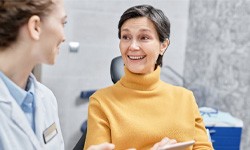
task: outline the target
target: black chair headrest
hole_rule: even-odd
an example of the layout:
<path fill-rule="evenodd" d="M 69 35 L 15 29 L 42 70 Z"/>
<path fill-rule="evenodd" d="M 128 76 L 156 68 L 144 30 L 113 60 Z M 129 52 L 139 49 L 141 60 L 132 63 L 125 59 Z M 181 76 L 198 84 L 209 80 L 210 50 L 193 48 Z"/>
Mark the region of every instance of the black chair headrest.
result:
<path fill-rule="evenodd" d="M 116 56 L 118 57 L 113 58 L 111 62 L 111 66 L 110 70 L 111 78 L 114 84 L 119 80 L 120 80 L 120 79 L 124 74 L 124 64 L 121 56 Z"/>

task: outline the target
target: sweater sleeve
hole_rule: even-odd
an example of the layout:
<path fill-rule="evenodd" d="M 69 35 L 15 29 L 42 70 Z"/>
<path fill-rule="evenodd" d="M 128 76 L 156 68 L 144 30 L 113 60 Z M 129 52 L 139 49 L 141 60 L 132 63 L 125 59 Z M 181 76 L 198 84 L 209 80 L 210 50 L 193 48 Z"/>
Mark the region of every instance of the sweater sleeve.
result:
<path fill-rule="evenodd" d="M 86 150 L 89 146 L 102 143 L 105 142 L 111 142 L 110 135 L 110 129 L 108 120 L 105 114 L 99 101 L 92 96 L 90 99 L 88 110 L 88 119 L 87 134 L 85 143 L 84 150 Z"/>
<path fill-rule="evenodd" d="M 193 147 L 193 150 L 205 150 L 203 149 L 209 150 L 213 150 L 213 148 L 211 142 L 209 142 L 208 136 L 206 132 L 206 129 L 202 118 L 199 111 L 198 106 L 192 93 L 193 104 L 194 103 L 193 107 L 195 119 L 195 138 L 194 136 L 195 143 Z"/>

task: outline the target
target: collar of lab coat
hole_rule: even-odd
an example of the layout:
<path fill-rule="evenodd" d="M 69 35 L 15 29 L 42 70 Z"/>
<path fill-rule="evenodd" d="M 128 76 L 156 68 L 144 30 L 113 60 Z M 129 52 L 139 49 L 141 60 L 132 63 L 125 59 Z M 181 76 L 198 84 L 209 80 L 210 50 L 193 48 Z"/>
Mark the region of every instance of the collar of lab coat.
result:
<path fill-rule="evenodd" d="M 3 103 L 7 103 L 5 104 L 9 105 L 9 112 L 7 112 L 5 113 L 10 114 L 11 118 L 22 131 L 28 136 L 30 140 L 33 144 L 35 148 L 36 149 L 40 149 L 43 140 L 42 138 L 43 130 L 46 129 L 45 118 L 44 114 L 45 109 L 43 104 L 42 102 L 44 98 L 44 94 L 42 93 L 36 80 L 33 74 L 29 75 L 33 78 L 35 86 L 36 100 L 36 114 L 35 112 L 36 135 L 33 131 L 29 124 L 27 119 L 26 119 L 25 115 L 22 111 L 20 107 L 11 95 L 8 89 L 2 79 L 0 79 L 0 92 L 1 90 L 0 97 L 0 104 Z"/>

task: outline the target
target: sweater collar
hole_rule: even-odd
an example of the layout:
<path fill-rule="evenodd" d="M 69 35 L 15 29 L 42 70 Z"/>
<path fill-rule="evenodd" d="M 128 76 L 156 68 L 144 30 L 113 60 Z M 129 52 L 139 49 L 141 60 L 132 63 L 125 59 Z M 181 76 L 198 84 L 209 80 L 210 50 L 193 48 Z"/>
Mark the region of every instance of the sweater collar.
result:
<path fill-rule="evenodd" d="M 151 73 L 147 74 L 137 74 L 130 72 L 125 66 L 124 68 L 125 76 L 122 77 L 120 81 L 122 85 L 128 88 L 134 89 L 137 90 L 150 91 L 154 89 L 158 86 L 158 84 L 160 81 L 160 75 L 161 67 L 158 66 L 156 70 Z"/>

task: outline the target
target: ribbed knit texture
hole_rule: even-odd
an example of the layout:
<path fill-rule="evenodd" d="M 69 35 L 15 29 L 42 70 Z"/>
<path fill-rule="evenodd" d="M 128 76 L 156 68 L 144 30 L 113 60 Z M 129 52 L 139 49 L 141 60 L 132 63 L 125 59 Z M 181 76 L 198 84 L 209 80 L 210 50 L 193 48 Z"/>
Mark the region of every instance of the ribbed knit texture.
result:
<path fill-rule="evenodd" d="M 85 149 L 91 145 L 105 142 L 109 142 L 115 144 L 116 150 L 124 150 L 130 148 L 135 148 L 138 150 L 148 150 L 156 143 L 165 137 L 175 139 L 179 142 L 191 140 L 195 140 L 196 141 L 194 146 L 189 148 L 189 150 L 193 149 L 206 150 L 212 149 L 211 145 L 208 139 L 205 128 L 192 92 L 183 88 L 174 86 L 167 84 L 160 80 L 160 66 L 153 73 L 142 75 L 132 73 L 125 67 L 125 76 L 113 86 L 99 90 L 91 96 L 89 106 L 87 139 L 86 137 Z"/>

